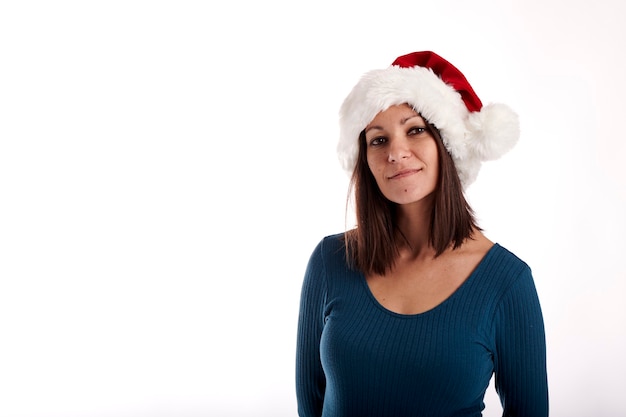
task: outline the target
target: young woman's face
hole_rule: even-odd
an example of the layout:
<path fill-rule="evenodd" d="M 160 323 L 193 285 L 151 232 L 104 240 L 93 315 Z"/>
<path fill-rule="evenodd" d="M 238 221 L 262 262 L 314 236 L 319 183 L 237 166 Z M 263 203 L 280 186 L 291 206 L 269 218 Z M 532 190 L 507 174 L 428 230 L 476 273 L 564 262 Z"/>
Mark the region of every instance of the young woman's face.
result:
<path fill-rule="evenodd" d="M 405 104 L 391 107 L 377 115 L 365 129 L 365 135 L 368 165 L 383 195 L 389 200 L 398 204 L 408 204 L 421 201 L 434 192 L 437 184 L 439 167 L 437 145 L 434 138 L 429 132 L 425 121 L 409 106 Z"/>

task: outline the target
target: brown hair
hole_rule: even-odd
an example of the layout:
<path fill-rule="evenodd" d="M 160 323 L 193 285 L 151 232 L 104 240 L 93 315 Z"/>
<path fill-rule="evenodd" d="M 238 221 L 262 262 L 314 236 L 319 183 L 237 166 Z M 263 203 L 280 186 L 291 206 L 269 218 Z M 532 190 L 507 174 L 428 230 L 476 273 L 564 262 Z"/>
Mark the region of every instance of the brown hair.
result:
<path fill-rule="evenodd" d="M 379 189 L 367 163 L 367 154 L 365 136 L 363 131 L 359 137 L 359 152 L 356 164 L 350 181 L 349 194 L 354 193 L 357 227 L 346 232 L 345 237 L 347 258 L 351 267 L 357 269 L 366 274 L 374 273 L 384 274 L 392 267 L 399 252 L 399 230 L 397 229 L 396 204 L 385 198 Z M 439 165 L 438 182 L 434 194 L 434 201 L 430 221 L 429 241 L 439 256 L 452 245 L 453 249 L 459 248 L 466 239 L 471 237 L 473 230 L 481 230 L 477 225 L 473 211 L 465 198 L 462 186 L 452 158 L 445 147 L 437 128 L 427 122 L 427 127 L 437 144 Z"/>

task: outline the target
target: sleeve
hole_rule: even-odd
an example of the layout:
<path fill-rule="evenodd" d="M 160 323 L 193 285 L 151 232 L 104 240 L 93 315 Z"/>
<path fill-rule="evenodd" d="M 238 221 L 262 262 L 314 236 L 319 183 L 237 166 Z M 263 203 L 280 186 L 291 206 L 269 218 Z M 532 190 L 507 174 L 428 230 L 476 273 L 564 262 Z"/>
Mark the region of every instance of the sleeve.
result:
<path fill-rule="evenodd" d="M 326 383 L 320 359 L 320 341 L 324 323 L 324 315 L 326 295 L 326 286 L 322 248 L 323 242 L 320 242 L 312 254 L 306 269 L 302 287 L 297 335 L 296 368 L 296 389 L 298 412 L 299 417 L 321 417 Z"/>
<path fill-rule="evenodd" d="M 547 417 L 549 412 L 548 401 L 548 389 L 546 365 L 546 351 L 545 332 L 542 313 L 537 293 L 530 269 L 527 266 L 520 276 L 510 287 L 500 301 L 496 315 L 495 386 L 502 404 L 504 417 Z"/>

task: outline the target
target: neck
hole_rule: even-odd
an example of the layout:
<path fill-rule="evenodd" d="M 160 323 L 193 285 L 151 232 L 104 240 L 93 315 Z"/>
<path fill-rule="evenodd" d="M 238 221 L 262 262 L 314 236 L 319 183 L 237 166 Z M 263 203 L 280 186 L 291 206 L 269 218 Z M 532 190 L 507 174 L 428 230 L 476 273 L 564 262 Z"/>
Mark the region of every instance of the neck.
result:
<path fill-rule="evenodd" d="M 397 207 L 397 214 L 398 228 L 401 234 L 400 239 L 401 256 L 409 256 L 413 258 L 428 257 L 434 256 L 435 251 L 430 242 L 430 226 L 432 207 L 432 202 L 421 202 L 416 204 L 406 205 L 401 205 Z"/>

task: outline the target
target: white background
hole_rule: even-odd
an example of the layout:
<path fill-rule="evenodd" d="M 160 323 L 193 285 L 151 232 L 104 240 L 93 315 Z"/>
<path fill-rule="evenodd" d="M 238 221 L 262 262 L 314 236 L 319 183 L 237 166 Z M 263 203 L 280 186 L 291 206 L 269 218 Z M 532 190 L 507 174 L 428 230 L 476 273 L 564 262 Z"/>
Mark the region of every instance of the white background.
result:
<path fill-rule="evenodd" d="M 345 230 L 346 177 L 336 161 L 337 113 L 340 103 L 364 71 L 388 66 L 396 56 L 419 50 L 434 50 L 461 68 L 485 103 L 506 102 L 521 115 L 522 135 L 519 145 L 501 160 L 486 164 L 467 194 L 488 236 L 515 252 L 532 266 L 546 321 L 552 417 L 626 416 L 626 299 L 625 235 L 626 185 L 624 118 L 626 90 L 625 11 L 620 0 L 349 1 L 247 1 L 5 1 L 0 4 L 0 413 L 1 417 L 202 416 L 296 416 L 293 375 L 297 313 L 302 275 L 310 252 L 322 236 Z M 488 391 L 486 417 L 501 413 L 494 392 Z"/>

